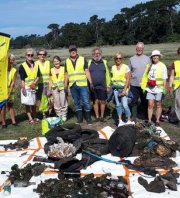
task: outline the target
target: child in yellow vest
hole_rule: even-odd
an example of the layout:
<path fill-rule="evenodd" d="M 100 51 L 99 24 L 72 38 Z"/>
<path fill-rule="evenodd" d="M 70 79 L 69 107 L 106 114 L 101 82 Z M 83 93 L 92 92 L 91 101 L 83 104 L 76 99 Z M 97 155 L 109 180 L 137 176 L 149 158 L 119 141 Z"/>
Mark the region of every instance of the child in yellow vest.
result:
<path fill-rule="evenodd" d="M 52 92 L 54 103 L 54 109 L 57 115 L 57 116 L 61 117 L 63 121 L 66 121 L 67 119 L 67 113 L 68 107 L 66 90 L 64 88 L 64 83 L 65 77 L 64 66 L 61 66 L 61 60 L 59 56 L 54 56 L 53 61 L 54 66 L 51 70 L 49 85 L 49 90 L 48 95 L 49 97 Z"/>

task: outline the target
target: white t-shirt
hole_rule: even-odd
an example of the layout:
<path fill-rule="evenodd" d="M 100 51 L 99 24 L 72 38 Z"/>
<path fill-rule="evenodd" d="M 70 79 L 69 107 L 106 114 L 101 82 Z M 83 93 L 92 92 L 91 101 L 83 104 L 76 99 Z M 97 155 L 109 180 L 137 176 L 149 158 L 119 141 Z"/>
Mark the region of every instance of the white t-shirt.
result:
<path fill-rule="evenodd" d="M 148 74 L 148 79 L 151 80 L 155 80 L 156 73 L 158 65 L 159 64 L 152 64 L 151 68 Z M 154 93 L 160 93 L 164 91 L 156 86 L 154 87 L 147 87 L 146 90 L 147 92 Z M 162 70 L 162 74 L 163 72 L 162 79 L 164 80 L 168 78 L 167 72 L 167 68 L 163 63 Z"/>

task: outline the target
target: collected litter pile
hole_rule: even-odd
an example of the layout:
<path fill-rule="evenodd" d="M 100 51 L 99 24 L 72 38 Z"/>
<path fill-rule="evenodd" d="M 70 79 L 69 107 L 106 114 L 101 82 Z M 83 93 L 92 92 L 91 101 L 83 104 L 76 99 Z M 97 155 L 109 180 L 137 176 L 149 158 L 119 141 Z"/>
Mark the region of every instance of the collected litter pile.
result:
<path fill-rule="evenodd" d="M 92 197 L 107 198 L 111 196 L 115 198 L 127 198 L 129 197 L 128 186 L 126 182 L 123 178 L 124 177 L 118 177 L 115 179 L 111 179 L 109 176 L 105 175 L 98 177 L 95 178 L 93 174 L 84 177 L 68 179 L 63 176 L 64 175 L 58 174 L 59 180 L 57 179 L 49 179 L 44 182 L 40 183 L 35 191 L 36 192 L 40 194 L 40 198 L 61 197 L 61 198 L 70 197 Z"/>
<path fill-rule="evenodd" d="M 13 183 L 15 187 L 27 187 L 24 185 L 28 185 L 29 182 L 32 177 L 33 176 L 37 176 L 41 175 L 43 171 L 44 171 L 46 167 L 45 164 L 37 163 L 36 163 L 32 165 L 31 164 L 27 164 L 27 166 L 21 169 L 19 168 L 17 164 L 16 164 L 11 167 L 11 171 L 9 177 L 12 185 Z"/>
<path fill-rule="evenodd" d="M 168 169 L 170 169 L 178 165 L 174 162 L 170 157 L 174 157 L 176 155 L 176 151 L 180 151 L 180 146 L 178 143 L 171 140 L 166 140 L 160 137 L 161 130 L 160 130 L 153 125 L 147 127 L 144 123 L 139 123 L 139 124 L 135 126 L 139 128 L 139 130 L 137 130 L 136 139 L 136 143 L 133 149 L 133 154 L 134 152 L 136 156 L 140 156 L 134 160 L 134 164 L 139 166 L 150 167 Z"/>
<path fill-rule="evenodd" d="M 149 126 L 145 123 L 139 123 L 134 126 L 128 125 L 118 127 L 115 131 L 108 126 L 106 130 L 98 132 L 90 129 L 83 129 L 78 125 L 73 124 L 67 125 L 57 126 L 46 133 L 45 138 L 41 138 L 44 144 L 36 149 L 29 148 L 32 144 L 26 150 L 25 154 L 32 152 L 21 168 L 17 165 L 12 166 L 12 169 L 8 176 L 14 187 L 27 187 L 33 184 L 34 193 L 39 193 L 41 198 L 56 197 L 110 197 L 114 197 L 125 198 L 132 195 L 136 198 L 136 191 L 140 186 L 150 192 L 155 192 L 160 193 L 164 192 L 168 189 L 174 192 L 178 190 L 179 176 L 177 166 L 180 167 L 180 161 L 175 160 L 176 154 L 180 151 L 180 147 L 178 143 L 162 137 L 168 135 L 159 127 Z M 154 176 L 144 179 L 142 174 Z M 34 176 L 37 177 L 41 174 L 41 180 L 37 179 L 33 180 Z M 51 178 L 52 174 L 56 174 L 56 177 Z M 164 172 L 161 172 L 162 169 L 166 169 Z M 26 158 L 21 153 L 22 158 Z M 36 142 L 40 145 L 39 141 Z"/>
<path fill-rule="evenodd" d="M 17 142 L 8 144 L 6 145 L 4 145 L 4 149 L 7 151 L 9 149 L 13 150 L 16 149 L 17 150 L 24 149 L 28 148 L 29 144 L 29 142 L 26 137 L 22 137 L 20 138 L 19 138 Z"/>
<path fill-rule="evenodd" d="M 178 181 L 177 183 L 177 178 L 179 178 L 179 173 L 175 172 L 171 169 L 171 170 L 167 172 L 168 173 L 161 175 L 160 173 L 159 175 L 155 177 L 155 179 L 148 184 L 147 180 L 141 177 L 138 178 L 139 185 L 140 183 L 147 191 L 151 192 L 160 193 L 165 192 L 166 187 L 171 190 L 176 191 L 177 191 L 177 187 Z"/>

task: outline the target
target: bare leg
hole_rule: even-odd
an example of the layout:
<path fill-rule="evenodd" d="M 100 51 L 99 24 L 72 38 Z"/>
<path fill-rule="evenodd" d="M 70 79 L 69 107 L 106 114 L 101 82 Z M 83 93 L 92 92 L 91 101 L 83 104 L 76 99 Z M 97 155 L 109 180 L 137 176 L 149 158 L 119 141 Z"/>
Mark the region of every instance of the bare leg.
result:
<path fill-rule="evenodd" d="M 11 104 L 9 103 L 7 104 L 10 116 L 13 124 L 16 124 L 15 115 L 14 107 L 12 103 Z"/>
<path fill-rule="evenodd" d="M 28 116 L 29 121 L 32 121 L 33 119 L 31 113 L 31 106 L 25 105 L 26 111 L 26 112 Z"/>
<path fill-rule="evenodd" d="M 101 100 L 100 102 L 101 116 L 103 119 L 105 110 L 106 102 L 103 100 Z"/>
<path fill-rule="evenodd" d="M 36 118 L 36 105 L 32 105 L 34 106 L 31 106 L 32 114 L 33 118 Z"/>
<path fill-rule="evenodd" d="M 154 105 L 154 100 L 148 100 L 148 120 L 150 123 L 152 118 Z"/>
<path fill-rule="evenodd" d="M 97 119 L 98 117 L 99 119 L 99 101 L 97 100 L 95 100 L 93 104 L 94 111 Z"/>
<path fill-rule="evenodd" d="M 161 115 L 162 109 L 162 104 L 161 106 L 162 102 L 161 101 L 157 101 L 156 103 L 157 107 L 156 116 L 156 122 L 160 123 L 159 122 L 159 120 Z"/>
<path fill-rule="evenodd" d="M 128 119 L 129 123 L 131 121 L 131 117 L 129 115 Z"/>
<path fill-rule="evenodd" d="M 121 120 L 122 122 L 122 115 L 120 115 L 118 117 L 120 122 Z"/>
<path fill-rule="evenodd" d="M 1 112 L 2 124 L 2 125 L 6 125 L 6 105 L 2 108 Z"/>

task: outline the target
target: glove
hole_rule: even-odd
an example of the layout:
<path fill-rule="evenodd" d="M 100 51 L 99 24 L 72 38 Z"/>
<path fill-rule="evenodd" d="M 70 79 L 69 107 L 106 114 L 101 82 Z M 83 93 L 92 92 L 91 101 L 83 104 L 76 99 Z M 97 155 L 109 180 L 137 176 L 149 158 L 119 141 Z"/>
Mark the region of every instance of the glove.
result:
<path fill-rule="evenodd" d="M 30 89 L 35 89 L 35 83 L 33 83 L 30 85 Z"/>
<path fill-rule="evenodd" d="M 165 87 L 163 90 L 163 91 L 164 96 L 167 92 L 167 89 Z"/>
<path fill-rule="evenodd" d="M 22 87 L 21 89 L 22 93 L 26 98 L 27 94 L 25 87 Z"/>
<path fill-rule="evenodd" d="M 64 87 L 64 91 L 67 98 L 68 95 L 68 87 Z"/>
<path fill-rule="evenodd" d="M 94 91 L 94 87 L 93 83 L 90 83 L 90 90 L 93 91 Z"/>
<path fill-rule="evenodd" d="M 168 88 L 168 92 L 171 93 L 172 91 L 172 86 L 169 86 Z"/>

